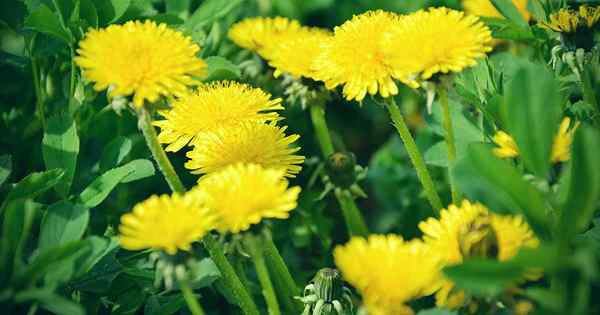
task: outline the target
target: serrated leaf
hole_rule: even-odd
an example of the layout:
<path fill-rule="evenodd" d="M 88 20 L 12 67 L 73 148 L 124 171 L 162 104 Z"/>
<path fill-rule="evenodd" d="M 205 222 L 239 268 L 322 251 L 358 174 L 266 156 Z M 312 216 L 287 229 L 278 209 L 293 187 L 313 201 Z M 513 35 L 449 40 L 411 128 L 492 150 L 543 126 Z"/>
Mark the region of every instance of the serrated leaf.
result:
<path fill-rule="evenodd" d="M 0 209 L 0 213 L 7 203 L 13 200 L 25 198 L 34 198 L 38 195 L 50 189 L 60 182 L 61 179 L 64 174 L 64 171 L 60 169 L 55 169 L 44 172 L 31 173 L 14 186 L 5 199 Z"/>
<path fill-rule="evenodd" d="M 81 239 L 87 227 L 89 220 L 89 210 L 85 207 L 81 205 L 71 203 L 67 201 L 62 201 L 49 206 L 42 221 L 39 240 L 39 247 L 41 250 Z"/>
<path fill-rule="evenodd" d="M 67 43 L 70 44 L 73 40 L 70 30 L 64 28 L 61 23 L 59 16 L 44 4 L 41 4 L 26 18 L 24 24 L 25 28 L 31 29 L 43 33 L 50 35 L 62 40 Z"/>
<path fill-rule="evenodd" d="M 233 80 L 237 79 L 241 76 L 241 72 L 238 66 L 237 66 L 228 60 L 222 57 L 218 56 L 212 56 L 205 59 L 208 67 L 207 70 L 207 75 L 204 81 L 227 80 Z"/>
<path fill-rule="evenodd" d="M 12 160 L 10 155 L 3 155 L 1 156 L 0 157 L 0 186 L 8 179 L 12 171 Z"/>
<path fill-rule="evenodd" d="M 56 185 L 55 189 L 63 198 L 68 196 L 75 172 L 77 163 L 77 159 L 79 151 L 79 139 L 75 122 L 72 119 L 67 113 L 60 113 L 51 117 L 48 121 L 42 144 L 42 151 L 45 164 L 47 169 L 53 169 L 58 168 L 63 169 L 65 173 L 60 182 Z"/>

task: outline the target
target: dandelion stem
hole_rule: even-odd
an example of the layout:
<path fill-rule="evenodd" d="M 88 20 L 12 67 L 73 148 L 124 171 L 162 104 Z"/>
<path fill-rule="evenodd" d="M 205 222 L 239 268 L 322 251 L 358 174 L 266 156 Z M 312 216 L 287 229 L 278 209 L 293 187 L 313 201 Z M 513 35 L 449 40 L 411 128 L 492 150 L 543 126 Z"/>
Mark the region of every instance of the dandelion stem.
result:
<path fill-rule="evenodd" d="M 237 299 L 238 305 L 242 310 L 245 315 L 258 315 L 260 314 L 251 296 L 244 286 L 234 269 L 225 256 L 222 248 L 212 236 L 213 235 L 208 235 L 203 238 L 203 243 L 212 259 L 219 269 L 223 278 L 223 283 L 225 287 L 230 293 L 231 296 Z"/>
<path fill-rule="evenodd" d="M 186 191 L 184 186 L 175 171 L 166 154 L 158 140 L 156 132 L 152 123 L 151 116 L 147 109 L 143 107 L 138 111 L 139 127 L 143 134 L 147 144 L 159 168 L 172 191 L 178 193 L 182 193 Z"/>
<path fill-rule="evenodd" d="M 435 188 L 429 172 L 415 142 L 393 97 L 389 97 L 385 99 L 386 101 L 386 106 L 389 112 L 394 125 L 404 143 L 405 147 L 414 166 L 418 177 L 424 189 L 427 198 L 432 207 L 435 211 L 439 211 L 442 207 L 442 202 Z"/>
<path fill-rule="evenodd" d="M 199 302 L 198 302 L 191 289 L 188 285 L 186 281 L 181 281 L 180 279 L 179 284 L 179 286 L 188 307 L 192 315 L 204 315 L 204 312 Z"/>
<path fill-rule="evenodd" d="M 453 126 L 452 123 L 452 119 L 449 107 L 448 99 L 448 95 L 447 88 L 441 83 L 438 87 L 439 98 L 442 109 L 443 126 L 445 130 L 445 138 L 447 146 L 448 172 L 450 183 L 452 199 L 453 204 L 457 204 L 460 200 L 460 193 L 454 182 L 450 169 L 456 159 L 456 150 Z"/>
<path fill-rule="evenodd" d="M 347 194 L 336 194 L 336 197 L 341 208 L 344 217 L 348 232 L 350 236 L 364 236 L 368 235 L 368 228 L 360 211 L 351 195 Z M 325 117 L 325 111 L 323 106 L 314 105 L 310 108 L 312 123 L 316 133 L 317 139 L 321 148 L 324 158 L 327 158 L 335 152 Z"/>
<path fill-rule="evenodd" d="M 301 313 L 301 304 L 293 297 L 301 295 L 297 285 L 272 239 L 270 231 L 266 227 L 263 231 L 263 249 L 267 266 L 272 273 L 274 283 L 278 290 L 279 295 L 285 309 L 287 309 L 289 313 L 297 314 Z"/>
<path fill-rule="evenodd" d="M 262 292 L 267 305 L 269 315 L 279 315 L 281 314 L 274 287 L 273 286 L 265 260 L 263 247 L 259 245 L 263 242 L 258 241 L 256 236 L 251 233 L 246 233 L 244 236 L 244 243 L 246 248 L 250 254 L 260 283 L 262 287 Z"/>
<path fill-rule="evenodd" d="M 223 250 L 212 237 L 210 234 L 203 238 L 203 243 L 210 256 L 219 269 L 223 277 L 224 286 L 237 301 L 239 306 L 245 315 L 259 315 L 259 312 L 251 296 L 242 283 L 234 269 L 225 256 Z M 176 173 L 165 152 L 158 141 L 156 133 L 151 123 L 150 113 L 143 107 L 138 113 L 139 119 L 139 126 L 143 133 L 149 148 L 152 154 L 172 191 L 178 193 L 182 193 L 187 191 Z"/>

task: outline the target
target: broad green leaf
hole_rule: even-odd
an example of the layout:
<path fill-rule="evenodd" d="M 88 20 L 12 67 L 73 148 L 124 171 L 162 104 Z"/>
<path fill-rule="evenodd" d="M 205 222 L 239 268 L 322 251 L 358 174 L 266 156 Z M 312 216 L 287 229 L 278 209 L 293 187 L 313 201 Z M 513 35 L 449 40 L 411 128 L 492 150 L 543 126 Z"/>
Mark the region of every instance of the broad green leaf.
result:
<path fill-rule="evenodd" d="M 507 19 L 513 23 L 517 25 L 525 28 L 529 27 L 527 22 L 514 4 L 512 0 L 491 0 L 492 3 L 497 10 Z"/>
<path fill-rule="evenodd" d="M 553 140 L 557 131 L 562 110 L 561 105 L 561 95 L 559 89 L 559 85 L 556 81 L 552 72 L 545 66 L 518 59 L 515 61 L 517 68 L 505 90 L 504 104 L 506 113 L 504 119 L 509 134 L 514 138 L 519 150 L 520 156 L 526 167 L 541 178 L 547 178 L 549 170 L 551 152 Z"/>
<path fill-rule="evenodd" d="M 63 169 L 65 173 L 61 180 L 54 188 L 63 198 L 68 196 L 75 172 L 77 163 L 77 159 L 79 151 L 79 138 L 77 132 L 77 128 L 75 123 L 67 113 L 60 113 L 51 117 L 48 121 L 42 144 L 42 151 L 45 164 L 47 169 L 53 169 L 58 168 Z"/>
<path fill-rule="evenodd" d="M 0 157 L 0 186 L 8 179 L 11 173 L 12 169 L 12 163 L 11 156 L 9 155 L 3 155 L 1 156 Z"/>
<path fill-rule="evenodd" d="M 61 179 L 64 174 L 64 171 L 60 169 L 54 169 L 44 172 L 38 172 L 30 174 L 14 186 L 5 199 L 1 208 L 0 211 L 5 207 L 7 203 L 13 200 L 25 198 L 34 198 L 38 195 L 50 189 L 60 182 Z"/>
<path fill-rule="evenodd" d="M 62 201 L 49 206 L 42 221 L 39 239 L 39 247 L 41 250 L 73 241 L 79 240 L 83 235 L 87 227 L 89 220 L 89 210 L 83 206 L 78 204 L 74 204 L 67 201 Z"/>
<path fill-rule="evenodd" d="M 587 125 L 582 125 L 576 133 L 572 147 L 572 158 L 570 164 L 570 176 L 567 199 L 562 209 L 563 229 L 574 228 L 571 232 L 582 231 L 588 227 L 600 200 L 600 132 L 596 129 Z M 572 222 L 576 222 L 575 226 Z"/>
<path fill-rule="evenodd" d="M 211 25 L 214 21 L 222 18 L 228 14 L 232 10 L 244 2 L 246 0 L 233 0 L 229 1 L 217 0 L 205 0 L 196 10 L 185 23 L 184 28 L 189 31 L 192 31 L 207 25 Z"/>
<path fill-rule="evenodd" d="M 13 266 L 22 264 L 22 253 L 23 245 L 31 234 L 29 233 L 35 212 L 39 207 L 30 200 L 24 199 L 18 199 L 8 204 L 3 218 L 0 245 L 0 283 L 5 283 L 12 272 Z"/>
<path fill-rule="evenodd" d="M 529 183 L 525 181 L 517 170 L 506 161 L 500 159 L 494 155 L 488 145 L 480 144 L 471 144 L 465 158 L 457 162 L 456 166 L 451 170 L 454 178 L 460 189 L 473 201 L 480 201 L 494 211 L 500 213 L 523 214 L 539 237 L 548 237 L 548 231 L 550 224 L 546 203 L 540 192 Z"/>
<path fill-rule="evenodd" d="M 493 296 L 499 294 L 509 286 L 522 277 L 525 269 L 510 263 L 502 262 L 495 260 L 472 259 L 464 262 L 460 265 L 448 267 L 444 268 L 444 273 L 457 287 L 468 290 L 472 294 L 480 296 Z"/>
<path fill-rule="evenodd" d="M 43 288 L 39 289 L 35 288 L 36 289 L 30 289 L 19 292 L 15 297 L 15 301 L 18 303 L 31 302 L 37 302 L 44 309 L 54 314 L 67 315 L 85 315 L 85 311 L 83 307 L 69 299 L 56 294 L 49 289 Z"/>
<path fill-rule="evenodd" d="M 99 165 L 100 172 L 104 172 L 112 168 L 119 166 L 122 161 L 126 158 L 131 151 L 132 145 L 131 139 L 126 137 L 121 136 L 112 140 L 105 148 L 102 154 Z"/>
<path fill-rule="evenodd" d="M 227 80 L 232 80 L 239 79 L 241 73 L 239 67 L 235 65 L 228 60 L 222 57 L 218 56 L 213 56 L 206 58 L 206 62 L 208 66 L 207 75 L 204 81 Z"/>
<path fill-rule="evenodd" d="M 154 168 L 152 164 L 149 160 L 139 159 L 130 162 L 120 167 L 109 170 L 93 181 L 80 195 L 79 199 L 82 204 L 89 208 L 93 208 L 101 203 L 119 183 L 131 182 L 143 178 L 154 175 Z"/>
<path fill-rule="evenodd" d="M 73 40 L 70 30 L 64 28 L 61 23 L 59 16 L 44 4 L 40 4 L 25 20 L 24 25 L 27 28 L 50 35 L 62 40 L 65 42 L 70 44 Z"/>
<path fill-rule="evenodd" d="M 131 4 L 131 0 L 94 0 L 97 11 L 100 26 L 106 25 L 116 21 L 123 16 Z"/>

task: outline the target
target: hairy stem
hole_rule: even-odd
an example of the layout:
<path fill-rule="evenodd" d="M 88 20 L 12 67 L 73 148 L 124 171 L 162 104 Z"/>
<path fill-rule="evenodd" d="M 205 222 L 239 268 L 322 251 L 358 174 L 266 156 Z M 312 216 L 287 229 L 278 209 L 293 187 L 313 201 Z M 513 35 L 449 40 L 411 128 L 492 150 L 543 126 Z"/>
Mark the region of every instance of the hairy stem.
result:
<path fill-rule="evenodd" d="M 452 201 L 456 205 L 460 200 L 460 193 L 457 188 L 451 173 L 450 169 L 456 159 L 456 150 L 454 132 L 452 123 L 452 119 L 449 107 L 448 99 L 448 95 L 446 87 L 442 85 L 438 85 L 439 98 L 442 109 L 443 126 L 445 131 L 445 139 L 447 147 L 448 171 L 451 189 Z"/>
<path fill-rule="evenodd" d="M 417 175 L 424 189 L 427 198 L 432 207 L 436 211 L 442 210 L 442 202 L 435 188 L 429 172 L 415 142 L 393 97 L 388 97 L 386 100 L 386 106 L 394 125 L 403 141 L 412 163 L 416 170 Z"/>

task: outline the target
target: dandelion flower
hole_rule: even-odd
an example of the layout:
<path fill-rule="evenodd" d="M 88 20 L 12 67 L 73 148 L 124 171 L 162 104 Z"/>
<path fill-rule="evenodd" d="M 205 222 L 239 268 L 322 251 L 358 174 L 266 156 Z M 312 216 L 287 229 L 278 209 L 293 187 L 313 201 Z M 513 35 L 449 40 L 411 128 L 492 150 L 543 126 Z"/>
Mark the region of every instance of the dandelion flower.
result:
<path fill-rule="evenodd" d="M 279 169 L 268 169 L 256 164 L 243 164 L 239 163 L 225 168 L 202 178 L 196 189 L 204 203 L 218 217 L 217 228 L 220 232 L 227 232 L 236 233 L 247 230 L 251 225 L 256 224 L 267 218 L 285 219 L 289 217 L 289 212 L 297 207 L 297 199 L 301 189 L 297 186 L 289 188 L 285 175 L 285 170 Z"/>
<path fill-rule="evenodd" d="M 314 76 L 317 80 L 324 81 L 327 89 L 333 89 L 343 84 L 343 93 L 347 100 L 354 100 L 361 101 L 368 94 L 374 95 L 378 93 L 383 97 L 397 94 L 398 90 L 393 78 L 393 72 L 387 62 L 383 47 L 385 43 L 385 34 L 389 32 L 397 22 L 399 18 L 396 14 L 380 11 L 370 11 L 355 17 L 334 29 L 334 35 L 328 40 L 323 42 L 321 53 L 313 62 Z"/>
<path fill-rule="evenodd" d="M 550 15 L 550 20 L 548 23 L 544 22 L 541 22 L 540 25 L 545 28 L 561 33 L 573 33 L 578 29 L 579 25 L 579 17 L 576 11 L 564 8 Z"/>
<path fill-rule="evenodd" d="M 167 144 L 166 150 L 174 152 L 178 151 L 195 138 L 200 133 L 237 125 L 245 121 L 264 122 L 278 120 L 279 117 L 275 110 L 283 109 L 280 98 L 271 100 L 271 95 L 257 88 L 231 81 L 223 81 L 200 86 L 197 91 L 174 101 L 171 109 L 158 112 L 166 119 L 154 122 L 154 125 L 161 128 L 158 138 L 159 142 Z"/>
<path fill-rule="evenodd" d="M 461 263 L 465 257 L 482 256 L 505 261 L 515 256 L 519 249 L 525 247 L 534 248 L 538 246 L 539 242 L 521 216 L 503 216 L 488 212 L 487 208 L 478 203 L 474 203 L 464 200 L 460 206 L 450 205 L 447 209 L 443 209 L 440 214 L 440 219 L 430 218 L 420 223 L 419 228 L 423 233 L 424 242 L 431 247 L 432 252 L 440 256 L 445 265 L 455 265 Z M 454 290 L 454 285 L 449 279 L 444 279 L 441 286 L 436 294 L 436 302 L 438 306 L 445 306 L 451 308 L 459 307 L 463 303 L 465 292 Z"/>
<path fill-rule="evenodd" d="M 164 24 L 157 24 L 151 21 L 131 21 L 121 25 L 112 25 L 104 29 L 87 31 L 84 39 L 79 43 L 78 55 L 74 60 L 83 70 L 83 75 L 86 79 L 95 82 L 94 88 L 99 91 L 109 88 L 109 95 L 114 96 L 125 96 L 133 94 L 133 104 L 138 107 L 142 106 L 145 100 L 152 102 L 157 101 L 160 96 L 183 95 L 186 91 L 188 86 L 198 83 L 193 77 L 204 76 L 206 64 L 196 56 L 200 49 L 190 38 L 177 31 L 169 28 Z"/>
<path fill-rule="evenodd" d="M 492 42 L 491 31 L 476 16 L 463 14 L 464 12 L 443 8 L 424 9 L 401 18 L 399 23 L 387 36 L 386 55 L 401 81 L 414 88 L 418 88 L 421 80 L 429 80 L 434 74 L 441 73 L 458 72 L 477 63 L 477 59 L 484 57 L 492 48 Z"/>
<path fill-rule="evenodd" d="M 581 19 L 582 24 L 589 29 L 593 28 L 598 22 L 600 19 L 600 7 L 592 7 L 585 5 L 583 5 L 579 7 L 579 15 Z"/>
<path fill-rule="evenodd" d="M 124 249 L 137 250 L 150 248 L 162 250 L 171 255 L 175 254 L 179 250 L 189 251 L 192 243 L 199 240 L 210 230 L 214 227 L 215 217 L 207 208 L 203 206 L 200 199 L 195 194 L 187 193 L 183 195 L 174 194 L 170 196 L 166 195 L 152 197 L 134 206 L 133 211 L 122 216 L 119 228 L 119 242 Z"/>
<path fill-rule="evenodd" d="M 413 313 L 405 303 L 413 299 L 433 293 L 432 284 L 437 282 L 439 263 L 427 246 L 418 240 L 414 240 L 406 242 L 399 236 L 393 235 L 372 235 L 367 239 L 359 237 L 354 237 L 345 245 L 336 247 L 333 254 L 336 265 L 346 280 L 360 292 L 369 314 L 393 315 Z"/>
<path fill-rule="evenodd" d="M 576 128 L 580 124 L 576 123 L 573 128 L 569 129 L 571 121 L 569 117 L 565 117 L 560 124 L 558 132 L 554 138 L 552 146 L 551 157 L 551 162 L 556 163 L 568 161 L 570 158 L 571 146 Z M 498 131 L 494 136 L 492 140 L 499 147 L 492 149 L 495 155 L 501 158 L 514 158 L 519 156 L 519 151 L 515 140 L 508 134 L 502 131 Z"/>
<path fill-rule="evenodd" d="M 469 14 L 486 17 L 502 18 L 503 16 L 497 10 L 494 6 L 490 0 L 463 0 L 462 3 L 464 10 Z M 528 0 L 513 0 L 512 2 L 526 21 L 530 21 L 531 15 L 527 9 Z"/>
<path fill-rule="evenodd" d="M 228 37 L 239 46 L 252 51 L 256 52 L 264 58 L 267 59 L 275 52 L 282 36 L 289 36 L 290 33 L 299 31 L 303 28 L 298 21 L 289 19 L 282 17 L 256 17 L 245 19 L 233 25 L 228 32 Z"/>
<path fill-rule="evenodd" d="M 304 156 L 294 155 L 301 148 L 289 146 L 299 139 L 298 135 L 285 136 L 286 127 L 278 127 L 274 123 L 266 124 L 254 122 L 246 122 L 237 126 L 221 128 L 213 132 L 208 132 L 198 135 L 194 143 L 194 149 L 186 154 L 190 159 L 185 165 L 187 169 L 195 170 L 191 173 L 198 174 L 213 173 L 233 164 L 240 163 L 249 163 L 258 164 L 266 168 L 279 168 L 285 170 L 286 176 L 292 177 L 301 170 L 300 164 L 304 162 Z"/>
<path fill-rule="evenodd" d="M 312 66 L 313 61 L 320 53 L 322 44 L 330 39 L 332 35 L 328 31 L 317 28 L 305 28 L 304 31 L 294 33 L 281 41 L 276 50 L 269 61 L 269 65 L 275 68 L 274 76 L 279 77 L 282 73 L 287 73 L 297 78 L 301 77 L 314 78 L 314 74 L 315 70 Z"/>

